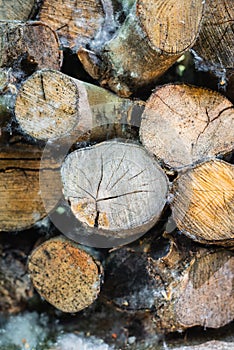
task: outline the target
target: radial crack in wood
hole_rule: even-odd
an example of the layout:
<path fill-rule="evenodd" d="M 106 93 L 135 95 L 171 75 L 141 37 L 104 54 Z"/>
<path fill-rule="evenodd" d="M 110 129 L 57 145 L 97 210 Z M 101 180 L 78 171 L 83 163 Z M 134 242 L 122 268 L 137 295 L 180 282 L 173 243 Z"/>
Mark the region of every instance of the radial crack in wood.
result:
<path fill-rule="evenodd" d="M 56 237 L 45 242 L 36 248 L 29 257 L 28 262 L 28 270 L 34 286 L 40 295 L 56 308 L 64 312 L 77 312 L 87 307 L 95 301 L 99 294 L 102 278 L 102 266 L 97 262 L 86 252 L 79 246 L 73 242 L 61 237 Z"/>
<path fill-rule="evenodd" d="M 230 245 L 234 245 L 234 166 L 219 160 L 212 160 L 207 162 L 197 165 L 181 174 L 175 182 L 173 188 L 174 198 L 172 204 L 172 209 L 173 217 L 179 229 L 185 234 L 197 241 L 204 243 Z"/>
<path fill-rule="evenodd" d="M 61 171 L 64 196 L 69 201 L 72 210 L 77 219 L 85 226 L 91 228 L 93 232 L 108 238 L 125 238 L 128 240 L 131 236 L 140 235 L 144 233 L 148 230 L 157 222 L 167 200 L 168 182 L 166 176 L 157 163 L 143 148 L 135 144 L 111 141 L 113 142 L 104 142 L 92 147 L 77 150 L 69 154 L 63 163 Z"/>
<path fill-rule="evenodd" d="M 142 117 L 140 132 L 141 141 L 145 147 L 163 161 L 167 165 L 174 169 L 178 169 L 213 156 L 230 152 L 233 148 L 234 108 L 230 101 L 217 92 L 205 89 L 181 84 L 177 85 L 168 84 L 157 89 L 151 96 L 147 102 L 145 110 Z"/>

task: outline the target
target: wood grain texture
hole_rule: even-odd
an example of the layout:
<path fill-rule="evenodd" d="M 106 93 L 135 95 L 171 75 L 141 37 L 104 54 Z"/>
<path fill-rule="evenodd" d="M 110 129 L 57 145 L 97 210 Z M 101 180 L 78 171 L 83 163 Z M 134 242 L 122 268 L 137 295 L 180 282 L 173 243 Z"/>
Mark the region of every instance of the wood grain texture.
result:
<path fill-rule="evenodd" d="M 85 226 L 91 228 L 94 232 L 104 236 L 122 238 L 146 232 L 155 224 L 161 213 L 166 202 L 168 187 L 168 183 L 165 175 L 155 160 L 149 156 L 143 148 L 135 144 L 112 141 L 101 143 L 91 147 L 75 151 L 69 154 L 62 166 L 61 170 L 64 196 L 69 202 L 72 210 L 77 219 Z"/>
<path fill-rule="evenodd" d="M 186 50 L 193 45 L 198 34 L 204 6 L 202 0 L 178 1 L 172 0 L 152 2 L 145 0 L 135 2 L 124 22 L 110 41 L 106 42 L 101 51 L 96 54 L 97 58 L 95 58 L 95 48 L 94 53 L 90 53 L 81 49 L 78 54 L 88 73 L 96 79 L 98 79 L 101 85 L 109 88 L 121 96 L 128 97 L 139 88 L 155 82 L 157 78 L 165 72 L 183 53 Z"/>
<path fill-rule="evenodd" d="M 170 167 L 176 169 L 180 169 L 188 165 L 220 154 L 224 154 L 230 152 L 233 148 L 234 109 L 232 103 L 220 94 L 211 90 L 180 84 L 177 85 L 170 84 L 157 88 L 147 102 L 142 118 L 140 133 L 141 140 L 144 146 Z"/>
<path fill-rule="evenodd" d="M 48 26 L 40 22 L 21 22 L 15 21 L 13 22 L 0 22 L 0 67 L 11 67 L 14 71 L 18 71 L 19 78 L 22 78 L 22 74 L 27 75 L 25 76 L 32 74 L 35 70 L 45 68 L 60 69 L 62 57 L 62 53 L 59 48 L 58 38 L 54 31 Z"/>
<path fill-rule="evenodd" d="M 234 21 L 234 4 L 232 0 L 206 0 L 205 9 L 202 27 L 197 41 L 193 49 L 196 53 L 203 61 L 201 64 L 201 69 L 203 64 L 209 68 L 214 70 L 225 69 L 234 69 L 234 29 L 233 25 Z"/>
<path fill-rule="evenodd" d="M 174 219 L 181 231 L 198 242 L 209 243 L 234 245 L 234 166 L 219 160 L 212 160 L 193 167 L 180 175 L 174 184 L 174 199 L 172 205 L 172 210 Z"/>
<path fill-rule="evenodd" d="M 17 20 L 24 21 L 28 20 L 32 11 L 34 7 L 35 0 L 23 0 L 25 1 L 17 0 L 1 0 L 0 3 L 0 20 Z"/>
<path fill-rule="evenodd" d="M 95 261 L 92 257 L 73 242 L 61 237 L 56 237 L 45 242 L 36 248 L 29 257 L 28 264 L 28 270 L 34 286 L 41 296 L 47 300 L 51 304 L 58 309 L 64 312 L 77 312 L 87 307 L 94 302 L 98 295 L 100 290 L 102 270 L 101 265 Z"/>
<path fill-rule="evenodd" d="M 9 146 L 1 146 L 0 153 L 0 195 L 1 199 L 0 204 L 0 231 L 16 231 L 25 229 L 32 226 L 47 215 L 40 194 L 40 171 L 43 171 L 48 183 L 50 184 L 50 188 L 59 188 L 59 183 L 54 174 L 56 166 L 49 157 L 44 164 L 46 169 L 41 169 L 41 165 L 40 161 L 42 153 L 42 150 L 36 146 L 32 146 L 16 143 L 15 145 Z M 53 196 L 53 191 L 49 191 L 44 199 L 48 201 L 48 203 L 54 203 Z"/>
<path fill-rule="evenodd" d="M 98 0 L 88 0 L 80 2 L 71 0 L 67 1 L 59 0 L 60 1 L 52 0 L 44 0 L 39 13 L 40 20 L 49 25 L 58 35 L 63 46 L 69 47 L 74 50 L 76 50 L 82 45 L 86 45 L 95 35 L 101 27 L 104 21 L 105 16 L 102 5 L 102 1 Z"/>
<path fill-rule="evenodd" d="M 144 105 L 143 101 L 132 101 L 128 99 L 123 99 L 104 89 L 72 78 L 58 71 L 45 69 L 36 72 L 25 81 L 20 88 L 16 99 L 15 108 L 15 116 L 22 130 L 34 138 L 44 141 L 65 138 L 67 138 L 71 145 L 77 140 L 96 140 L 105 139 L 112 134 L 119 137 L 124 135 L 123 125 L 140 127 L 140 117 L 143 111 Z"/>
<path fill-rule="evenodd" d="M 214 250 L 203 249 L 197 246 L 182 244 L 177 238 L 169 240 L 169 246 L 160 251 L 160 246 L 153 251 L 146 253 L 133 251 L 131 247 L 121 249 L 111 252 L 106 264 L 105 283 L 103 287 L 103 294 L 107 300 L 123 310 L 139 313 L 148 311 L 154 315 L 153 323 L 158 331 L 165 333 L 179 331 L 183 331 L 188 328 L 196 326 L 219 328 L 232 321 L 234 313 L 233 301 L 234 257 L 231 251 L 218 249 Z"/>

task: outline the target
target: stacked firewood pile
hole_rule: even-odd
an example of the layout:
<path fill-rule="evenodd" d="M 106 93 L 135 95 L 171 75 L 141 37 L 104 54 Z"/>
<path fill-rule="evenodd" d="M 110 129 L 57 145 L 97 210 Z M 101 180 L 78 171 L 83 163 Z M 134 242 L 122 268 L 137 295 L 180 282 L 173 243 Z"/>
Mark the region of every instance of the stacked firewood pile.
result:
<path fill-rule="evenodd" d="M 234 5 L 232 0 L 149 0 L 124 1 L 116 0 L 64 1 L 44 0 L 4 1 L 0 2 L 0 227 L 1 234 L 0 299 L 0 312 L 15 313 L 23 310 L 36 292 L 57 309 L 67 313 L 75 313 L 89 307 L 96 299 L 126 313 L 147 320 L 147 326 L 160 333 L 181 331 L 194 326 L 218 328 L 230 323 L 234 317 L 234 255 L 234 195 L 233 138 L 234 120 L 233 95 L 234 69 L 234 34 L 233 29 Z M 170 68 L 191 51 L 198 70 L 209 73 L 211 78 L 200 86 L 163 80 Z M 215 82 L 216 91 L 209 89 L 211 81 Z M 40 234 L 46 224 L 46 234 Z"/>

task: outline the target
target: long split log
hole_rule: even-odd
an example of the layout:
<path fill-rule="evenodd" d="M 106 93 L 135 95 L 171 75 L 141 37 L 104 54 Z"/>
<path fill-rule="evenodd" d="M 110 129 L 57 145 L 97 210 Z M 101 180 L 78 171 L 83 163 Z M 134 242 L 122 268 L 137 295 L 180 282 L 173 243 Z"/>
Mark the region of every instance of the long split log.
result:
<path fill-rule="evenodd" d="M 135 239 L 150 229 L 158 220 L 167 201 L 168 182 L 166 176 L 155 160 L 140 145 L 116 141 L 111 141 L 98 144 L 92 147 L 77 150 L 69 154 L 63 163 L 61 171 L 63 187 L 63 191 L 65 198 L 69 203 L 74 214 L 78 220 L 83 226 L 87 228 L 87 233 L 91 232 L 99 237 L 105 238 L 107 242 L 119 242 L 126 243 Z"/>
<path fill-rule="evenodd" d="M 91 51 L 84 49 L 78 50 L 78 55 L 85 68 L 89 74 L 99 81 L 102 86 L 106 86 L 118 94 L 126 97 L 130 95 L 139 88 L 155 82 L 157 78 L 165 72 L 187 49 L 193 45 L 197 37 L 200 27 L 204 5 L 202 0 L 178 1 L 159 1 L 137 0 L 131 8 L 130 12 L 122 25 L 111 40 L 106 43 L 101 49 Z"/>
<path fill-rule="evenodd" d="M 171 206 L 174 220 L 180 230 L 194 240 L 204 243 L 230 245 L 234 245 L 234 166 L 225 162 L 218 160 L 213 160 L 197 165 L 180 174 L 173 185 L 174 198 Z"/>
<path fill-rule="evenodd" d="M 143 101 L 136 102 L 126 99 L 122 99 L 103 89 L 77 80 L 57 71 L 51 70 L 42 70 L 35 73 L 23 83 L 18 93 L 15 105 L 15 112 L 16 118 L 24 132 L 37 139 L 46 141 L 63 137 L 69 137 L 70 144 L 79 139 L 87 140 L 91 138 L 96 140 L 106 138 L 114 124 L 127 124 L 139 127 L 141 114 L 144 106 Z M 116 127 L 116 136 L 123 136 L 120 126 L 118 131 Z M 89 131 L 92 135 L 85 135 Z"/>
<path fill-rule="evenodd" d="M 232 321 L 234 314 L 233 301 L 234 257 L 232 251 L 218 250 L 207 250 L 196 247 L 186 247 L 186 243 L 181 245 L 177 240 L 171 239 L 167 250 L 158 252 L 158 258 L 155 251 L 154 255 L 132 251 L 128 248 L 122 248 L 111 253 L 106 265 L 105 280 L 103 288 L 103 295 L 110 302 L 114 303 L 118 308 L 139 312 L 147 311 L 154 313 L 154 322 L 160 332 L 181 331 L 197 325 L 214 328 L 218 328 Z"/>
<path fill-rule="evenodd" d="M 28 270 L 34 286 L 40 295 L 44 298 L 51 304 L 64 312 L 77 312 L 87 307 L 95 301 L 99 293 L 102 280 L 102 266 L 96 261 L 86 252 L 73 242 L 61 237 L 56 237 L 45 242 L 36 248 L 29 257 L 28 262 Z"/>
<path fill-rule="evenodd" d="M 62 57 L 62 53 L 59 47 L 59 42 L 56 33 L 48 26 L 40 22 L 23 22 L 14 21 L 10 22 L 0 22 L 0 67 L 9 67 L 18 73 L 18 80 L 22 79 L 22 72 L 25 76 L 32 74 L 35 70 L 44 68 L 59 69 L 61 64 Z"/>
<path fill-rule="evenodd" d="M 210 157 L 230 152 L 233 148 L 234 109 L 232 103 L 220 94 L 216 92 L 202 88 L 184 85 L 169 84 L 156 89 L 147 102 L 142 118 L 140 133 L 141 140 L 144 146 L 171 168 L 178 169 Z"/>

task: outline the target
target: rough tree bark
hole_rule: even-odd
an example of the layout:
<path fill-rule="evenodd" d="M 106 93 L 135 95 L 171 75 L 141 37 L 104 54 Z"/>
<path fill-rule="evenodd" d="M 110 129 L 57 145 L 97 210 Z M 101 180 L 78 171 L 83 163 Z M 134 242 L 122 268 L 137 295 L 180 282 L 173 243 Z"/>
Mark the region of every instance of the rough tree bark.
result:
<path fill-rule="evenodd" d="M 40 22 L 26 22 L 26 23 L 14 21 L 10 22 L 0 22 L 0 67 L 11 68 L 15 73 L 17 79 L 20 80 L 25 76 L 27 76 L 34 72 L 35 70 L 44 68 L 59 69 L 61 64 L 62 54 L 61 50 L 59 48 L 59 44 L 58 37 L 52 29 L 46 25 Z"/>
<path fill-rule="evenodd" d="M 169 247 L 163 251 L 152 252 L 154 255 L 132 251 L 128 248 L 122 248 L 111 253 L 107 261 L 103 294 L 107 299 L 122 309 L 138 312 L 149 311 L 154 314 L 154 322 L 160 331 L 164 332 L 179 331 L 197 325 L 214 328 L 218 328 L 232 321 L 234 315 L 233 300 L 234 296 L 232 287 L 234 276 L 233 272 L 234 262 L 233 252 L 226 250 L 218 249 L 208 250 L 186 244 L 186 240 L 170 239 Z"/>
<path fill-rule="evenodd" d="M 34 286 L 40 295 L 44 298 L 51 304 L 64 312 L 77 312 L 89 306 L 97 297 L 99 293 L 102 280 L 102 269 L 101 264 L 96 261 L 86 252 L 79 246 L 73 242 L 61 237 L 56 237 L 45 242 L 36 248 L 29 257 L 28 264 L 28 270 Z"/>
<path fill-rule="evenodd" d="M 108 132 L 110 133 L 114 124 L 125 124 L 139 126 L 140 122 L 140 116 L 143 110 L 144 102 L 134 102 L 126 99 L 122 99 L 103 89 L 77 80 L 57 71 L 49 70 L 42 70 L 35 73 L 23 83 L 17 96 L 15 107 L 15 112 L 16 118 L 24 132 L 37 139 L 46 141 L 49 139 L 54 139 L 73 136 L 73 142 L 77 140 L 100 139 L 106 137 Z M 117 137 L 123 135 L 120 127 L 116 128 Z M 106 125 L 110 125 L 109 131 Z M 91 135 L 87 133 L 91 131 Z"/>
<path fill-rule="evenodd" d="M 126 239 L 126 242 L 133 237 L 135 238 L 149 230 L 158 220 L 166 203 L 168 187 L 168 182 L 164 173 L 155 160 L 141 147 L 135 144 L 112 141 L 101 143 L 89 148 L 80 149 L 69 154 L 63 163 L 61 171 L 64 196 L 69 203 L 73 212 L 76 217 L 83 225 L 96 234 L 111 240 L 118 239 Z"/>
<path fill-rule="evenodd" d="M 99 80 L 101 85 L 109 88 L 118 94 L 125 97 L 129 96 L 140 87 L 154 83 L 156 79 L 166 71 L 183 53 L 186 50 L 193 45 L 197 37 L 200 27 L 204 5 L 202 0 L 179 1 L 171 0 L 166 2 L 161 0 L 152 2 L 147 0 L 139 1 L 137 0 L 131 8 L 130 12 L 122 25 L 111 40 L 105 43 L 101 49 L 91 51 L 84 49 L 78 50 L 78 55 L 88 73 L 94 78 Z"/>
<path fill-rule="evenodd" d="M 176 169 L 180 169 L 186 166 L 210 157 L 230 152 L 233 148 L 234 109 L 232 103 L 220 94 L 207 89 L 189 86 L 181 84 L 179 85 L 168 84 L 158 88 L 151 96 L 147 102 L 142 118 L 140 133 L 141 140 L 144 146 L 170 167 Z"/>
<path fill-rule="evenodd" d="M 174 183 L 173 188 L 174 198 L 171 206 L 174 219 L 178 227 L 182 232 L 198 242 L 214 244 L 230 245 L 234 245 L 234 212 L 233 208 L 234 200 L 234 166 L 225 162 L 218 160 L 213 160 L 200 164 L 196 165 L 192 168 L 186 171 L 181 173 Z"/>

